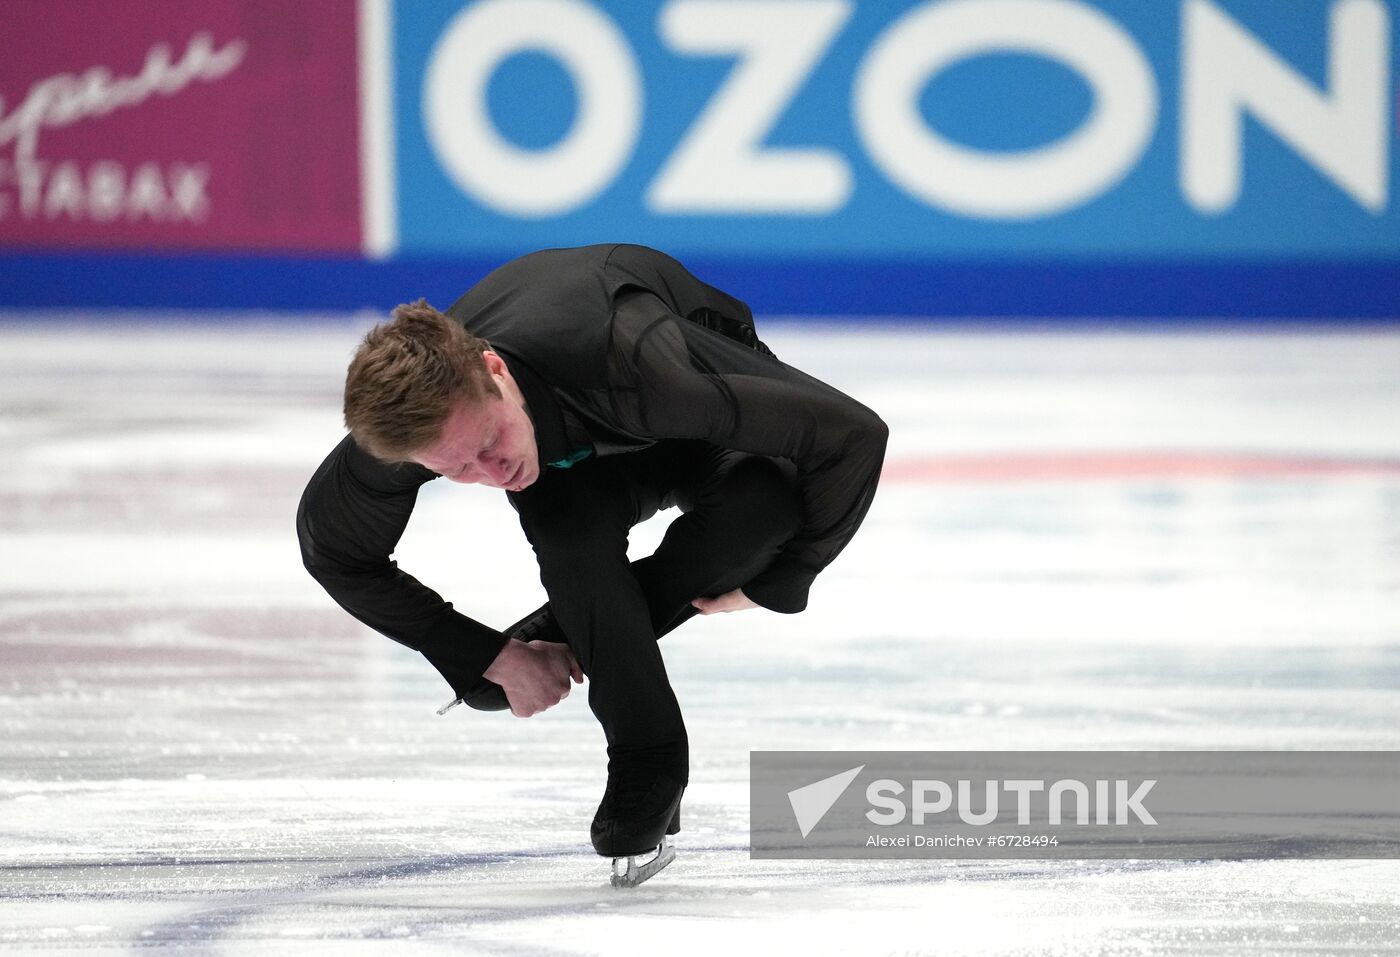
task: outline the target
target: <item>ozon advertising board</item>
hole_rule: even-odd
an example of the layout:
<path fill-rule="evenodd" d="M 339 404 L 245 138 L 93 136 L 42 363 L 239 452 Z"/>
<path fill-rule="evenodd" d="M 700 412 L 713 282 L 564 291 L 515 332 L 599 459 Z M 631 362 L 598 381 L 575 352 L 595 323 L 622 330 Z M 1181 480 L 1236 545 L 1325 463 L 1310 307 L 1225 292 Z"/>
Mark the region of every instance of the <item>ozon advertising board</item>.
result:
<path fill-rule="evenodd" d="M 851 256 L 892 260 L 950 257 L 1393 259 L 1400 253 L 1400 221 L 1395 202 L 1396 78 L 1393 4 L 1380 0 L 939 0 L 869 3 L 846 0 L 661 0 L 608 3 L 588 0 L 415 0 L 387 5 L 381 40 L 393 62 L 382 83 L 382 117 L 393 154 L 374 188 L 383 213 L 370 239 L 383 251 L 480 253 L 619 238 L 703 254 Z"/>

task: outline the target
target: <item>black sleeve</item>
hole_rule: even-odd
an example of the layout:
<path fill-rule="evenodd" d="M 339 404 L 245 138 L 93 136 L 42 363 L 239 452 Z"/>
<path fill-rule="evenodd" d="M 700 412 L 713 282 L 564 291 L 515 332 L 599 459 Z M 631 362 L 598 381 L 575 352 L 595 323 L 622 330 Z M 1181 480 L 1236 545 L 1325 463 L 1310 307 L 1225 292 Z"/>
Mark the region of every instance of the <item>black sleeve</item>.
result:
<path fill-rule="evenodd" d="M 504 634 L 458 613 L 441 596 L 398 568 L 390 558 L 407 524 L 421 486 L 437 475 L 417 464 L 383 464 L 358 447 L 348 435 L 319 466 L 303 494 L 297 514 L 297 528 L 304 566 L 339 605 L 361 622 L 392 639 L 422 652 L 460 696 L 474 688 L 507 640 Z"/>
<path fill-rule="evenodd" d="M 805 609 L 810 584 L 850 541 L 868 510 L 877 485 L 889 430 L 877 414 L 843 393 L 763 353 L 674 315 L 627 308 L 616 312 L 610 361 L 612 411 L 628 430 L 647 437 L 701 439 L 726 448 L 789 459 L 797 466 L 805 524 L 770 568 L 742 587 L 751 600 L 775 611 L 791 613 Z"/>

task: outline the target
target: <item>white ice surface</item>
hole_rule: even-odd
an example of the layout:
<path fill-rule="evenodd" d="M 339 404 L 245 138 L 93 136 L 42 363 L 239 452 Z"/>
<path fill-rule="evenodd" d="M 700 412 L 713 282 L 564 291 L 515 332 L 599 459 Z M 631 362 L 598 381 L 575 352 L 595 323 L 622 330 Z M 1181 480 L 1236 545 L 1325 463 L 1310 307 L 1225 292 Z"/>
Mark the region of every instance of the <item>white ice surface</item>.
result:
<path fill-rule="evenodd" d="M 530 721 L 460 709 L 435 717 L 449 690 L 419 656 L 363 629 L 338 610 L 300 569 L 291 517 L 305 479 L 340 434 L 336 409 L 343 368 L 366 319 L 309 323 L 273 318 L 234 326 L 49 321 L 0 329 L 0 951 L 586 954 L 600 952 L 942 954 L 1379 953 L 1400 951 L 1400 867 L 1392 862 L 765 862 L 747 858 L 748 752 L 752 749 L 1400 749 L 1400 333 L 1371 331 L 1316 333 L 939 333 L 775 324 L 767 337 L 780 355 L 876 407 L 891 424 L 890 473 L 858 538 L 820 580 L 805 615 L 753 612 L 690 622 L 663 645 L 690 730 L 693 760 L 677 863 L 635 893 L 613 891 L 585 833 L 604 780 L 601 736 L 580 693 Z M 435 484 L 426 488 L 398 559 L 477 618 L 502 626 L 543 600 L 529 551 L 500 493 Z M 657 543 L 666 516 L 635 531 L 638 554 Z"/>

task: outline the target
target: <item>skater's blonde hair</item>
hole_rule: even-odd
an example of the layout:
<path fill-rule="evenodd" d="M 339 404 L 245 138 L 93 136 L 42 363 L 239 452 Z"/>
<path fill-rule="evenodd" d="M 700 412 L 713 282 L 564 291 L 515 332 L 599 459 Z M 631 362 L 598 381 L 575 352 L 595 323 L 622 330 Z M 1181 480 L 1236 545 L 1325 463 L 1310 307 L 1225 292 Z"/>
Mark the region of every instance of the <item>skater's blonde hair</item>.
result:
<path fill-rule="evenodd" d="M 364 338 L 350 364 L 346 379 L 343 408 L 345 424 L 358 444 L 383 462 L 403 462 L 435 441 L 453 408 L 463 399 L 479 403 L 502 394 L 485 366 L 482 353 L 490 345 L 421 299 L 393 309 L 391 321 L 376 326 Z"/>

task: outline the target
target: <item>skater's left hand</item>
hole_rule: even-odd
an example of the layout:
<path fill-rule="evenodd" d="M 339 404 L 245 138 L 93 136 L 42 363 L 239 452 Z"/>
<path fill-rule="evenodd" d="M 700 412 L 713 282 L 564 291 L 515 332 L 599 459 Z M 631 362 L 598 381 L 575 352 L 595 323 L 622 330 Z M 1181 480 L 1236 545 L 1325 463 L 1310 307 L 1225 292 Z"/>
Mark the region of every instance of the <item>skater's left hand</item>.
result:
<path fill-rule="evenodd" d="M 760 607 L 745 595 L 741 588 L 737 588 L 731 591 L 714 598 L 701 597 L 694 600 L 690 603 L 698 609 L 700 614 L 707 615 L 716 613 L 740 611 Z"/>

